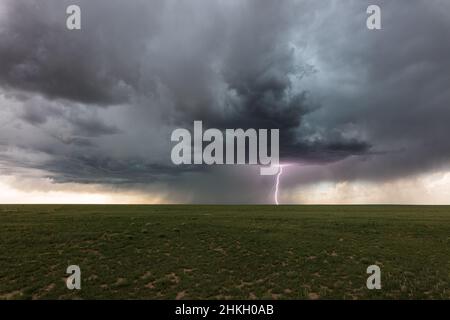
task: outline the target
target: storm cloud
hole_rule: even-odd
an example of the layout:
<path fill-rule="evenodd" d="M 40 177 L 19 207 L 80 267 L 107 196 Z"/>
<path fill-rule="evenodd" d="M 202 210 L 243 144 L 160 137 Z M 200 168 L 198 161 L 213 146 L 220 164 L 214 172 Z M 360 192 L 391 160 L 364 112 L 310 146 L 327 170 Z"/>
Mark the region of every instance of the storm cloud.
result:
<path fill-rule="evenodd" d="M 366 23 L 368 1 L 293 1 L 255 0 L 211 1 L 131 0 L 67 1 L 45 0 L 40 1 L 4 0 L 0 11 L 0 133 L 0 159 L 4 174 L 23 168 L 37 169 L 57 183 L 91 183 L 144 189 L 156 183 L 173 194 L 190 195 L 176 198 L 194 202 L 224 202 L 267 203 L 273 186 L 272 177 L 260 177 L 249 167 L 225 168 L 203 166 L 179 167 L 172 165 L 170 159 L 170 132 L 177 127 L 191 127 L 194 120 L 202 120 L 206 128 L 279 128 L 281 161 L 300 165 L 285 181 L 286 188 L 323 181 L 381 181 L 448 168 L 450 158 L 449 127 L 447 122 L 450 117 L 450 42 L 450 5 L 445 1 L 377 1 L 382 9 L 382 30 L 367 30 Z M 82 30 L 70 31 L 65 28 L 66 6 L 78 4 L 82 11 Z"/>

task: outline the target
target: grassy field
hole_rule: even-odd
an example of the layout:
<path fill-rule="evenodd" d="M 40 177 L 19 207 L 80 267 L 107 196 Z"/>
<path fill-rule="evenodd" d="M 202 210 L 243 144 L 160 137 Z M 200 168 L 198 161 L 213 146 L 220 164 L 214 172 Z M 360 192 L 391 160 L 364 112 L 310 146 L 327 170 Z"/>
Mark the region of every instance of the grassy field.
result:
<path fill-rule="evenodd" d="M 110 298 L 141 299 L 361 299 L 450 299 L 450 207 L 438 206 L 179 206 L 0 206 L 0 299 L 106 299 Z M 69 291 L 65 286 L 66 268 L 72 264 L 80 265 L 82 275 L 82 290 Z M 372 264 L 380 265 L 382 273 L 382 290 L 368 290 L 366 286 L 366 267 Z"/>

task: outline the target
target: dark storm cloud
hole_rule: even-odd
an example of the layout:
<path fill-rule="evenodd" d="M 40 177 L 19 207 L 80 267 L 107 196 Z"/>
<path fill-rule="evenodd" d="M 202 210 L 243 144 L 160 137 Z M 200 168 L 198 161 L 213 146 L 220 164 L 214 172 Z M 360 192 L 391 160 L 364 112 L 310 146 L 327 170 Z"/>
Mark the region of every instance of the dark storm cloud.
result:
<path fill-rule="evenodd" d="M 107 135 L 121 134 L 121 130 L 115 126 L 107 123 L 99 117 L 94 108 L 87 109 L 83 105 L 75 104 L 61 103 L 49 101 L 39 98 L 27 100 L 23 105 L 22 110 L 18 116 L 22 120 L 36 127 L 45 128 L 48 122 L 58 121 L 60 127 L 64 127 L 70 131 L 71 136 L 60 140 L 65 143 L 75 143 L 88 146 L 92 145 L 88 140 L 79 137 L 92 138 Z M 58 134 L 54 133 L 51 135 L 58 139 Z"/>
<path fill-rule="evenodd" d="M 103 135 L 117 134 L 120 133 L 120 130 L 114 126 L 106 124 L 99 119 L 91 118 L 75 118 L 70 121 L 76 128 L 79 133 L 85 136 L 92 137 Z"/>
<path fill-rule="evenodd" d="M 15 145 L 32 153 L 36 150 L 46 155 L 39 164 L 27 163 L 54 174 L 56 181 L 100 182 L 107 183 L 170 181 L 172 188 L 184 190 L 199 188 L 194 201 L 209 199 L 229 201 L 240 199 L 250 202 L 260 201 L 269 191 L 243 194 L 231 181 L 242 182 L 239 177 L 223 174 L 217 167 L 200 174 L 204 168 L 178 168 L 170 165 L 170 132 L 175 126 L 191 127 L 194 120 L 203 120 L 204 127 L 227 128 L 280 128 L 280 151 L 284 161 L 324 165 L 341 161 L 329 171 L 317 171 L 308 177 L 292 175 L 289 184 L 294 185 L 300 181 L 356 179 L 386 179 L 442 168 L 450 159 L 449 133 L 450 73 L 450 13 L 448 1 L 378 1 L 382 8 L 382 31 L 370 31 L 365 28 L 367 1 L 207 1 L 105 1 L 7 0 L 2 3 L 7 14 L 0 24 L 0 87 L 18 107 L 9 112 L 26 125 L 14 121 L 3 130 L 0 142 L 10 147 Z M 70 4 L 79 4 L 82 9 L 82 31 L 69 32 L 65 28 L 65 8 Z M 194 183 L 179 173 L 183 170 L 197 177 Z M 214 185 L 214 177 L 220 177 L 224 189 Z"/>
<path fill-rule="evenodd" d="M 339 168 L 327 174 L 326 179 L 351 180 L 357 179 L 386 180 L 436 170 L 447 170 L 450 160 L 449 126 L 450 112 L 450 59 L 450 42 L 445 39 L 450 39 L 450 4 L 446 1 L 429 2 L 423 1 L 381 1 L 383 30 L 373 32 L 356 26 L 365 22 L 365 15 L 357 15 L 367 6 L 367 2 L 355 2 L 347 11 L 339 10 L 334 13 L 335 19 L 312 34 L 316 39 L 318 68 L 329 71 L 328 80 L 323 77 L 320 89 L 324 108 L 312 116 L 309 120 L 330 128 L 342 128 L 369 141 L 373 145 L 371 157 L 364 157 L 359 161 L 355 159 L 341 164 Z M 342 23 L 349 14 L 359 17 L 353 21 Z M 331 29 L 335 30 L 332 38 L 323 31 Z"/>
<path fill-rule="evenodd" d="M 280 3 L 272 1 L 250 1 L 233 3 L 238 8 L 226 7 L 224 15 L 217 4 L 207 5 L 203 3 L 169 5 L 158 2 L 133 1 L 129 4 L 115 1 L 100 2 L 78 1 L 83 11 L 83 31 L 69 32 L 64 28 L 62 14 L 70 1 L 44 1 L 37 4 L 20 1 L 10 1 L 8 7 L 8 19 L 3 31 L 0 46 L 0 80 L 4 87 L 40 93 L 50 98 L 59 98 L 79 103 L 103 105 L 125 102 L 140 96 L 159 96 L 161 87 L 168 92 L 173 111 L 167 113 L 170 121 L 177 124 L 189 125 L 194 120 L 203 119 L 205 126 L 223 128 L 281 128 L 281 153 L 284 157 L 334 161 L 354 154 L 365 153 L 370 147 L 368 143 L 334 137 L 334 141 L 302 141 L 296 130 L 301 124 L 302 117 L 314 109 L 307 100 L 305 92 L 293 92 L 292 77 L 299 79 L 313 71 L 313 66 L 295 60 L 292 39 L 295 23 L 299 16 L 291 10 L 302 7 L 292 2 Z M 78 130 L 74 137 L 55 137 L 62 142 L 89 146 L 89 141 L 79 139 L 76 135 L 91 136 L 119 133 L 118 129 L 107 125 L 97 119 L 85 119 L 77 117 L 68 121 Z M 35 125 L 43 124 L 46 120 L 43 108 L 38 110 L 28 107 L 21 118 Z M 211 19 L 203 22 L 207 28 L 195 24 L 196 14 Z M 177 24 L 187 31 L 177 30 L 175 26 L 164 26 L 169 23 Z M 168 10 L 168 21 L 159 20 Z M 189 42 L 180 47 L 183 36 Z M 162 104 L 158 108 L 168 108 Z"/>
<path fill-rule="evenodd" d="M 308 99 L 308 93 L 303 90 L 294 90 L 293 83 L 314 73 L 314 66 L 296 57 L 301 49 L 301 38 L 296 34 L 299 20 L 310 21 L 304 4 L 289 1 L 281 3 L 269 0 L 241 2 L 239 16 L 224 21 L 226 28 L 213 27 L 214 33 L 202 35 L 199 48 L 181 59 L 171 60 L 171 69 L 158 72 L 164 75 L 164 84 L 170 91 L 175 102 L 176 111 L 172 116 L 172 121 L 180 125 L 191 126 L 193 121 L 201 119 L 206 127 L 224 128 L 280 128 L 280 150 L 282 158 L 300 161 L 336 161 L 350 156 L 368 153 L 371 147 L 370 143 L 355 138 L 347 139 L 338 133 L 325 138 L 305 140 L 299 132 L 303 117 L 320 107 Z M 210 90 L 212 86 L 216 85 L 217 77 L 221 80 L 221 89 Z"/>
<path fill-rule="evenodd" d="M 133 88 L 136 84 L 140 61 L 138 54 L 142 48 L 141 40 L 144 32 L 152 27 L 152 9 L 158 6 L 157 1 L 152 1 L 152 6 L 146 5 L 144 1 L 137 0 L 131 5 L 120 6 L 120 1 L 64 1 L 49 0 L 36 2 L 30 1 L 14 1 L 6 0 L 6 18 L 1 29 L 0 54 L 0 83 L 7 88 L 13 88 L 43 94 L 50 98 L 62 98 L 84 103 L 107 105 L 127 101 L 133 93 Z M 68 32 L 65 26 L 66 9 L 69 4 L 80 4 L 83 8 L 83 26 L 87 32 Z"/>
<path fill-rule="evenodd" d="M 78 155 L 76 154 L 69 157 L 61 157 L 47 163 L 39 169 L 48 170 L 50 166 L 53 177 L 56 182 L 70 182 L 87 183 L 112 184 L 116 185 L 125 184 L 148 184 L 163 181 L 174 181 L 176 177 L 183 173 L 200 171 L 202 168 L 195 166 L 190 166 L 182 168 L 171 165 L 167 165 L 143 162 L 141 159 L 116 160 L 111 158 L 102 158 L 98 156 L 84 155 Z"/>

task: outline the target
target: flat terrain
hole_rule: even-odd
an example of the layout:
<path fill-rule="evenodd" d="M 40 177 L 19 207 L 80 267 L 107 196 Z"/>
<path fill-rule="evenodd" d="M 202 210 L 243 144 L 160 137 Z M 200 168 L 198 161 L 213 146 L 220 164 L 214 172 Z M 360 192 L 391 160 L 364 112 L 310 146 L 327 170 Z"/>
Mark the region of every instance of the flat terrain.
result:
<path fill-rule="evenodd" d="M 450 299 L 450 207 L 438 206 L 179 206 L 0 206 L 0 299 L 61 299 L 88 298 L 163 299 L 325 299 L 335 298 L 354 299 L 392 298 L 409 299 Z M 82 287 L 81 291 L 70 291 L 65 286 L 66 267 L 73 264 L 81 267 Z M 380 265 L 382 274 L 382 290 L 368 290 L 366 286 L 366 268 L 372 264 Z"/>

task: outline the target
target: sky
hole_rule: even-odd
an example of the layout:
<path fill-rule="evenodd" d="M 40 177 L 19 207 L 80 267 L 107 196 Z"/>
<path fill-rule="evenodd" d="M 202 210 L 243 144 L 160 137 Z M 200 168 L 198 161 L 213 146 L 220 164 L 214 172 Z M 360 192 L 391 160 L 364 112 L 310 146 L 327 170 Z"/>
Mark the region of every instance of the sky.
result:
<path fill-rule="evenodd" d="M 0 0 L 0 203 L 219 203 L 272 204 L 276 176 L 260 176 L 258 166 L 241 165 L 227 166 L 186 165 L 176 166 L 171 161 L 171 133 L 176 128 L 191 128 L 194 120 L 202 120 L 204 128 L 279 128 L 281 163 L 289 163 L 280 179 L 279 201 L 286 204 L 377 203 L 421 204 L 450 204 L 450 2 L 445 0 L 369 0 L 282 0 L 96 0 Z M 73 4 L 81 7 L 81 30 L 67 30 L 66 25 L 66 7 Z M 382 30 L 368 30 L 366 8 L 372 4 L 380 5 Z"/>

